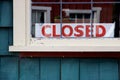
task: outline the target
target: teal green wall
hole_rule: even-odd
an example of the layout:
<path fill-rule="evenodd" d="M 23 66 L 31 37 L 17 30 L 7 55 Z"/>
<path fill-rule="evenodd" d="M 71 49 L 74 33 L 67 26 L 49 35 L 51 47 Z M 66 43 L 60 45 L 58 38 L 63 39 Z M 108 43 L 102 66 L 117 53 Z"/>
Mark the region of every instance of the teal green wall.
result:
<path fill-rule="evenodd" d="M 0 80 L 118 80 L 118 60 L 116 59 L 89 59 L 71 58 L 19 58 L 18 55 L 20 53 L 9 53 L 8 48 L 10 44 L 11 46 L 13 42 L 12 37 L 13 39 L 13 27 L 12 4 L 12 0 L 0 0 Z"/>
<path fill-rule="evenodd" d="M 0 80 L 118 80 L 118 68 L 117 61 L 113 59 L 87 59 L 69 58 L 21 58 L 15 57 L 5 56 L 0 58 Z"/>

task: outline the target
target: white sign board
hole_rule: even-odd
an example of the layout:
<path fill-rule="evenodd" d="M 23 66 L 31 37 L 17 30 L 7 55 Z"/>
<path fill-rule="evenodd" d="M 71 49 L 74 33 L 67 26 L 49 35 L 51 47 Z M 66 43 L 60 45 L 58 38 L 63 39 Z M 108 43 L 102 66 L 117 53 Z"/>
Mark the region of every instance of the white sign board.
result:
<path fill-rule="evenodd" d="M 114 35 L 115 23 L 94 23 L 91 28 L 91 24 L 87 24 L 83 23 L 85 24 L 80 23 L 82 24 L 78 23 L 63 23 L 62 25 L 58 23 L 43 23 L 45 24 L 36 23 L 35 26 L 35 37 L 38 38 L 47 38 L 45 37 L 50 38 L 62 38 L 60 37 L 65 38 L 75 38 L 88 37 L 92 37 L 90 36 L 95 37 L 114 37 Z"/>

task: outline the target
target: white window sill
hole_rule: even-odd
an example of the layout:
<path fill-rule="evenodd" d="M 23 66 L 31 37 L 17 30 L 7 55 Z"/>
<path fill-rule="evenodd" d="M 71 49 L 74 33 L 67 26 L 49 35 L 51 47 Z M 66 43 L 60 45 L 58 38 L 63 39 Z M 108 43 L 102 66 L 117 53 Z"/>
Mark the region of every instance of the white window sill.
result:
<path fill-rule="evenodd" d="M 99 52 L 97 51 L 102 52 L 120 52 L 120 46 L 10 46 L 9 49 L 10 52 Z"/>
<path fill-rule="evenodd" d="M 94 38 L 96 39 L 92 38 L 94 39 L 74 39 L 58 40 L 48 40 L 50 39 L 42 40 L 32 40 L 31 44 L 26 46 L 10 46 L 9 49 L 10 52 L 99 52 L 97 51 L 102 52 L 120 52 L 120 42 L 119 38 L 102 38 L 104 39 Z"/>

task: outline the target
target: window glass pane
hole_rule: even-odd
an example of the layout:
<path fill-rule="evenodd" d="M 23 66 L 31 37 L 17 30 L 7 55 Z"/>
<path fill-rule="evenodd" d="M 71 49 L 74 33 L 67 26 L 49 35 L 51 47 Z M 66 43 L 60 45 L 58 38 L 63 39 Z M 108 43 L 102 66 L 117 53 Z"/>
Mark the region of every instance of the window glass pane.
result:
<path fill-rule="evenodd" d="M 32 24 L 35 24 L 36 22 L 36 11 L 34 10 L 32 10 Z"/>
<path fill-rule="evenodd" d="M 47 27 L 45 26 L 49 24 L 49 25 L 54 23 L 58 23 L 60 26 L 60 22 L 58 21 L 60 18 L 60 4 L 56 3 L 51 4 L 50 2 L 50 5 L 47 1 L 47 3 L 41 2 L 41 0 L 37 0 L 37 2 L 36 3 L 32 3 L 32 11 L 31 9 L 32 12 L 32 16 L 31 14 L 32 18 L 32 22 L 31 31 L 31 36 L 34 38 L 47 38 L 47 37 L 51 38 L 52 36 L 52 27 L 51 26 Z M 38 24 L 40 26 L 35 26 Z M 60 31 L 59 32 L 60 34 Z"/>
<path fill-rule="evenodd" d="M 45 18 L 44 20 L 45 15 L 44 17 L 45 13 L 45 11 L 36 10 L 32 10 L 32 28 L 31 29 L 32 33 L 32 37 L 35 37 L 35 24 L 38 23 L 44 23 L 45 21 L 44 22 Z"/>
<path fill-rule="evenodd" d="M 33 38 L 72 38 L 93 38 L 110 38 L 119 37 L 119 32 L 120 23 L 119 25 L 120 19 L 120 6 L 119 8 L 120 2 L 119 4 L 118 0 L 112 1 L 114 0 L 75 0 L 40 0 L 32 0 L 32 24 L 31 33 Z M 37 33 L 39 33 L 38 36 L 37 35 L 36 37 Z M 93 3 L 90 2 L 93 1 Z"/>
<path fill-rule="evenodd" d="M 85 15 L 84 13 L 84 18 L 86 19 L 90 19 L 90 14 L 86 13 Z"/>
<path fill-rule="evenodd" d="M 91 0 L 61 0 L 64 2 L 91 2 Z"/>
<path fill-rule="evenodd" d="M 107 3 L 102 4 L 104 3 L 94 3 L 93 5 L 94 7 L 98 7 L 101 8 L 100 13 L 101 14 L 97 13 L 97 16 L 94 17 L 101 19 L 99 21 L 99 23 L 104 23 L 103 27 L 104 26 L 106 30 L 106 33 L 105 31 L 106 34 L 106 38 L 110 37 L 109 38 L 117 37 L 117 39 L 120 35 L 119 31 L 120 33 L 120 16 L 119 18 L 120 12 L 120 6 L 119 8 L 120 3 L 115 3 L 117 2 L 111 3 L 107 2 L 109 3 L 105 2 Z M 110 25 L 111 24 L 113 25 Z"/>
<path fill-rule="evenodd" d="M 73 20 L 78 19 L 79 21 L 79 23 L 90 23 L 90 19 L 92 19 L 90 17 L 91 13 L 70 13 L 70 20 Z M 93 16 L 93 18 L 94 18 L 94 17 Z"/>
<path fill-rule="evenodd" d="M 61 0 L 32 0 L 32 2 L 59 2 Z"/>
<path fill-rule="evenodd" d="M 107 3 L 112 2 L 119 2 L 119 0 L 92 0 L 95 2 L 109 2 Z"/>
<path fill-rule="evenodd" d="M 90 23 L 91 17 L 90 16 L 92 11 L 91 8 L 91 4 L 86 4 L 82 3 L 76 4 L 77 3 L 69 4 L 71 3 L 67 4 L 63 4 L 63 10 L 62 14 L 63 12 L 62 18 L 63 16 L 63 23 L 69 23 L 67 24 L 74 23 Z"/>
<path fill-rule="evenodd" d="M 78 19 L 82 19 L 85 13 L 80 13 L 76 14 L 76 15 Z M 90 18 L 89 17 L 89 19 L 90 19 Z"/>

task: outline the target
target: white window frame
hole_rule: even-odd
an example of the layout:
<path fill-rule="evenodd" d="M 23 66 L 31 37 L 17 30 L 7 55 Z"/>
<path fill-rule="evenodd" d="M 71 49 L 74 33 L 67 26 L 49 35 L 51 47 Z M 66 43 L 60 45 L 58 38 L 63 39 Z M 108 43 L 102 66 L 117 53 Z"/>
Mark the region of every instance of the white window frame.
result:
<path fill-rule="evenodd" d="M 118 38 L 95 38 L 87 39 L 89 38 L 75 39 L 46 39 L 36 40 L 32 40 L 30 35 L 31 35 L 30 31 L 31 21 L 31 0 L 13 0 L 14 8 L 13 6 L 13 11 L 14 25 L 13 30 L 14 28 L 13 37 L 14 37 L 13 41 L 13 45 L 9 46 L 9 51 L 12 52 L 43 52 L 98 52 L 96 51 L 105 52 L 115 52 L 120 51 L 120 39 Z"/>
<path fill-rule="evenodd" d="M 75 9 L 63 9 L 64 12 L 65 10 L 66 16 L 70 16 L 70 13 L 90 13 L 91 15 L 91 10 L 88 9 L 83 9 L 85 10 L 79 9 L 81 10 Z M 94 18 L 94 23 L 99 23 L 100 21 L 100 13 L 102 9 L 101 7 L 94 7 L 92 10 L 95 11 Z"/>
<path fill-rule="evenodd" d="M 37 10 L 44 11 L 45 15 L 44 14 L 45 21 L 43 22 L 47 23 L 50 23 L 51 18 L 50 17 L 51 13 L 50 15 L 51 7 L 41 6 L 32 6 L 32 10 Z"/>
<path fill-rule="evenodd" d="M 50 23 L 51 17 L 50 16 L 51 14 L 50 12 L 51 12 L 51 10 L 52 8 L 51 7 L 46 7 L 46 6 L 32 6 L 32 10 L 37 10 L 37 11 L 41 11 L 44 12 L 44 23 Z M 31 36 L 32 36 L 32 33 Z M 31 28 L 31 29 L 33 29 Z M 31 13 L 32 13 L 32 12 Z M 31 15 L 32 16 L 32 15 Z M 31 30 L 32 31 L 32 30 Z"/>

